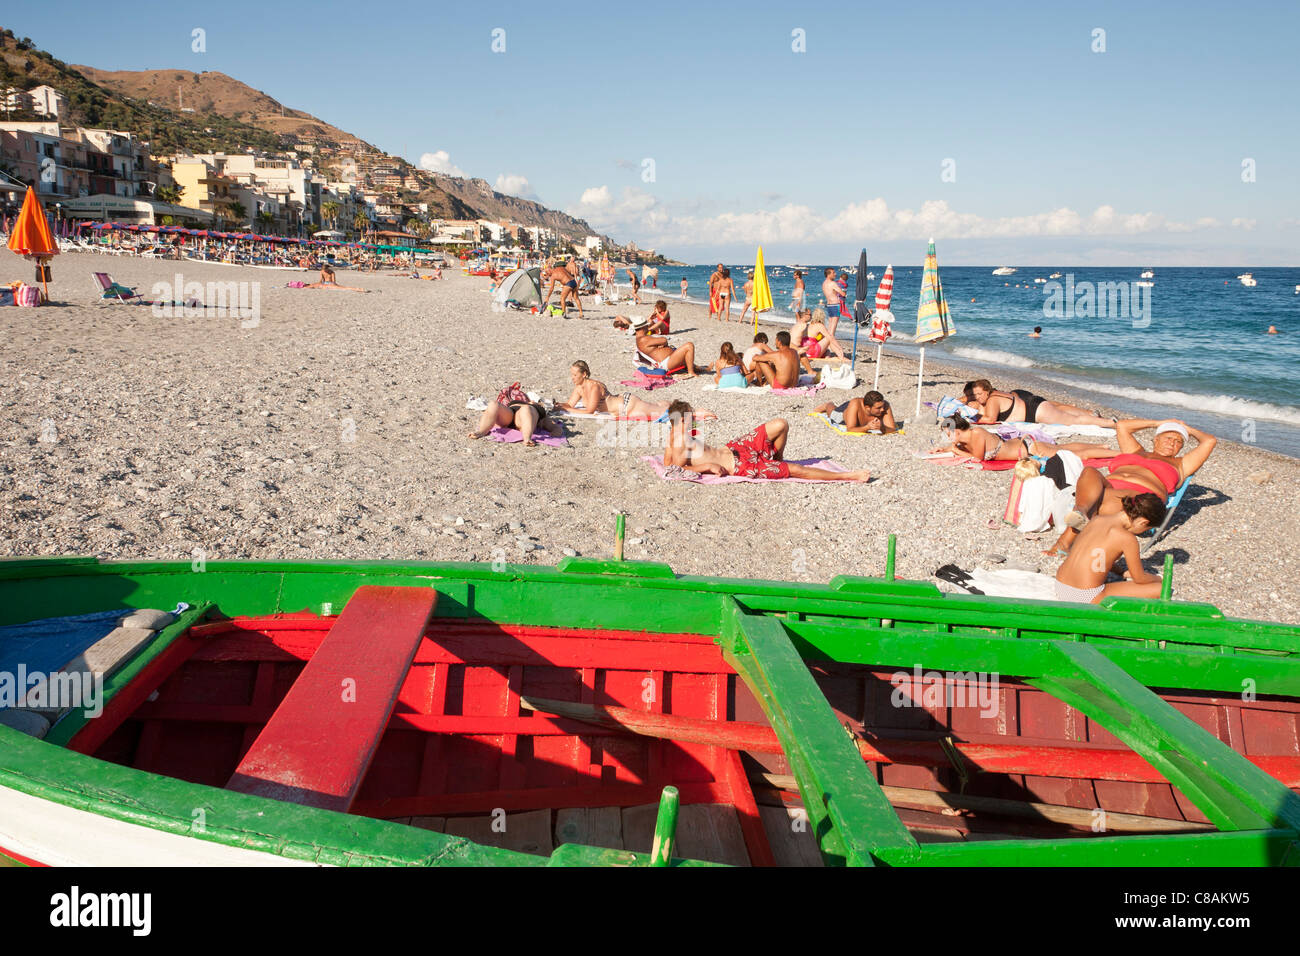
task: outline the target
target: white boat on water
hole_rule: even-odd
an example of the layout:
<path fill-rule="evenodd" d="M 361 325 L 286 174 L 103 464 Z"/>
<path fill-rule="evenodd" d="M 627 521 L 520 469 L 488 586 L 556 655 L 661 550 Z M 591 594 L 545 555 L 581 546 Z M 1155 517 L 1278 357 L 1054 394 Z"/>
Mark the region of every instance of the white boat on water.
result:
<path fill-rule="evenodd" d="M 1141 279 L 1154 279 L 1154 274 L 1152 270 L 1148 269 L 1148 270 L 1142 272 L 1140 276 Z"/>
<path fill-rule="evenodd" d="M 1016 268 L 1008 267 L 1003 266 L 993 270 L 992 274 L 996 276 L 1001 276 L 1014 274 L 1017 270 Z"/>
<path fill-rule="evenodd" d="M 876 278 L 876 274 L 869 271 L 866 277 L 868 280 Z M 1300 287 L 1297 288 L 1300 289 Z"/>
<path fill-rule="evenodd" d="M 1048 278 L 1054 279 L 1058 279 L 1062 277 L 1062 274 L 1058 272 L 1053 272 Z"/>
<path fill-rule="evenodd" d="M 1154 282 L 1149 280 L 1139 280 L 1134 284 L 1138 287 L 1151 288 L 1154 286 Z"/>
<path fill-rule="evenodd" d="M 1244 273 L 1237 277 L 1243 286 L 1252 287 L 1256 286 L 1257 282 L 1251 273 Z"/>
<path fill-rule="evenodd" d="M 1035 284 L 1044 284 L 1048 281 L 1043 278 L 1036 278 L 1033 280 Z"/>

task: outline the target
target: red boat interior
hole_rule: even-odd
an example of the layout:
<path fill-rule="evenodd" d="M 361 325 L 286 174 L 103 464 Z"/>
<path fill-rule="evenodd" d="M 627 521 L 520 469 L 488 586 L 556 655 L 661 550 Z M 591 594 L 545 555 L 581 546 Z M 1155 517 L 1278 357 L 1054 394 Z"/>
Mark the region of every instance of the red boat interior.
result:
<path fill-rule="evenodd" d="M 649 852 L 658 795 L 669 783 L 680 788 L 678 856 L 744 865 L 820 864 L 814 837 L 802 824 L 798 789 L 762 710 L 709 636 L 513 626 L 431 617 L 433 591 L 424 598 L 377 593 L 416 589 L 362 588 L 339 618 L 306 613 L 217 621 L 194 626 L 110 702 L 102 717 L 72 739 L 72 748 L 112 761 L 184 780 L 430 828 L 486 844 L 546 855 L 564 841 Z M 1089 836 L 1207 828 L 1205 817 L 1139 757 L 1077 711 L 1036 689 L 1007 678 L 999 682 L 995 716 L 963 703 L 963 683 L 854 665 L 814 665 L 820 686 L 910 831 L 920 840 Z M 1294 788 L 1300 746 L 1297 704 L 1184 695 L 1165 699 L 1240 751 Z"/>

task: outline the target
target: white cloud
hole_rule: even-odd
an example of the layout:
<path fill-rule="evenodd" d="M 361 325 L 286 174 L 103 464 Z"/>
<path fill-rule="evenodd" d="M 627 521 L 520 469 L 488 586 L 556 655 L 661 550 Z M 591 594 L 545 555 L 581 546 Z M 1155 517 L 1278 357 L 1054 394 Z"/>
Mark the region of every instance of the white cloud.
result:
<path fill-rule="evenodd" d="M 422 169 L 429 171 L 457 177 L 467 177 L 468 174 L 451 162 L 449 153 L 443 149 L 435 152 L 427 152 L 421 155 L 418 165 Z"/>
<path fill-rule="evenodd" d="M 525 176 L 513 173 L 503 173 L 498 176 L 494 186 L 495 190 L 502 193 L 534 201 L 538 198 L 529 181 Z"/>
<path fill-rule="evenodd" d="M 1240 228 L 1248 231 L 1255 229 L 1258 220 L 1240 217 L 1237 217 L 1231 220 L 1231 226 L 1234 228 Z"/>
<path fill-rule="evenodd" d="M 584 189 L 578 204 L 583 207 L 588 207 L 593 210 L 604 208 L 611 202 L 612 196 L 607 186 L 603 186 Z"/>

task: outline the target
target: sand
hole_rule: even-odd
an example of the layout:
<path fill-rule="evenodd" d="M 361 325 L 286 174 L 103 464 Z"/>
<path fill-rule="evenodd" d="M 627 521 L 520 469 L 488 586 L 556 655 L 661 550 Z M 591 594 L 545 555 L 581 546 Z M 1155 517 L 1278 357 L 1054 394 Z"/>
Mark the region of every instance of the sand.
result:
<path fill-rule="evenodd" d="M 615 311 L 646 314 L 650 307 L 587 307 L 585 320 L 491 312 L 486 279 L 452 275 L 441 283 L 340 270 L 340 282 L 369 289 L 367 294 L 285 288 L 306 273 L 65 253 L 54 261 L 53 307 L 0 310 L 0 506 L 7 554 L 143 559 L 417 559 L 552 564 L 568 553 L 609 556 L 616 511 L 628 512 L 627 557 L 668 562 L 679 573 L 823 581 L 837 574 L 881 574 L 888 533 L 897 533 L 899 576 L 927 580 L 941 564 L 1055 571 L 1058 562 L 1040 553 L 1055 537 L 1027 538 L 1001 522 L 1010 475 L 939 466 L 910 457 L 938 441 L 939 429 L 928 411 L 901 436 L 843 438 L 806 415 L 815 404 L 851 394 L 834 390 L 810 397 L 728 395 L 701 389 L 711 376 L 654 391 L 653 400 L 683 398 L 722 417 L 699 425 L 701 437 L 716 445 L 776 416 L 790 421 L 789 458 L 827 457 L 878 476 L 870 484 L 737 484 L 707 486 L 659 480 L 639 456 L 659 450 L 633 446 L 635 429 L 611 448 L 596 420 L 573 422 L 568 448 L 532 448 L 466 439 L 479 414 L 464 407 L 470 397 L 491 398 L 513 380 L 554 400 L 567 398 L 569 363 L 581 357 L 615 392 L 633 370 L 630 337 L 609 327 Z M 1294 489 L 1300 462 L 1223 440 L 1188 492 L 1173 529 L 1148 557 L 1148 569 L 1174 555 L 1176 599 L 1216 603 L 1228 615 L 1300 623 Z M 144 291 L 180 270 L 186 281 L 260 282 L 261 321 L 252 328 L 233 316 L 157 316 L 148 308 L 98 303 L 89 273 L 100 270 Z M 675 339 L 694 339 L 701 364 L 715 360 L 721 341 L 747 346 L 752 329 L 706 319 L 703 307 L 673 304 Z M 880 387 L 906 418 L 915 404 L 916 364 L 887 352 Z M 956 393 L 969 374 L 927 361 L 924 398 Z M 0 279 L 30 278 L 30 264 L 0 253 Z M 858 363 L 868 387 L 875 366 Z M 994 384 L 1015 387 L 1011 371 Z"/>

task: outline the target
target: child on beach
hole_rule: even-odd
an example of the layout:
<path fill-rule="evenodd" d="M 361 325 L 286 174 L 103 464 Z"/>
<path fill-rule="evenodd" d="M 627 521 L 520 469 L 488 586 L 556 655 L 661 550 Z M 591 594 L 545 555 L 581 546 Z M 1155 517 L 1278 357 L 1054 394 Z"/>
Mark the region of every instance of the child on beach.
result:
<path fill-rule="evenodd" d="M 1082 603 L 1097 603 L 1105 596 L 1159 598 L 1161 590 L 1161 576 L 1148 574 L 1141 564 L 1140 547 L 1136 535 L 1164 521 L 1166 504 L 1152 492 L 1124 498 L 1122 510 L 1116 514 L 1094 516 L 1082 530 L 1056 575 L 1056 592 L 1058 600 Z M 1107 574 L 1122 554 L 1127 566 L 1124 581 L 1106 584 Z"/>
<path fill-rule="evenodd" d="M 718 388 L 743 388 L 747 386 L 747 381 L 741 360 L 735 351 L 731 342 L 724 342 L 721 346 L 719 358 L 708 369 L 715 372 L 714 381 Z"/>
<path fill-rule="evenodd" d="M 680 279 L 681 296 L 682 302 L 687 300 L 688 279 L 684 277 Z"/>

